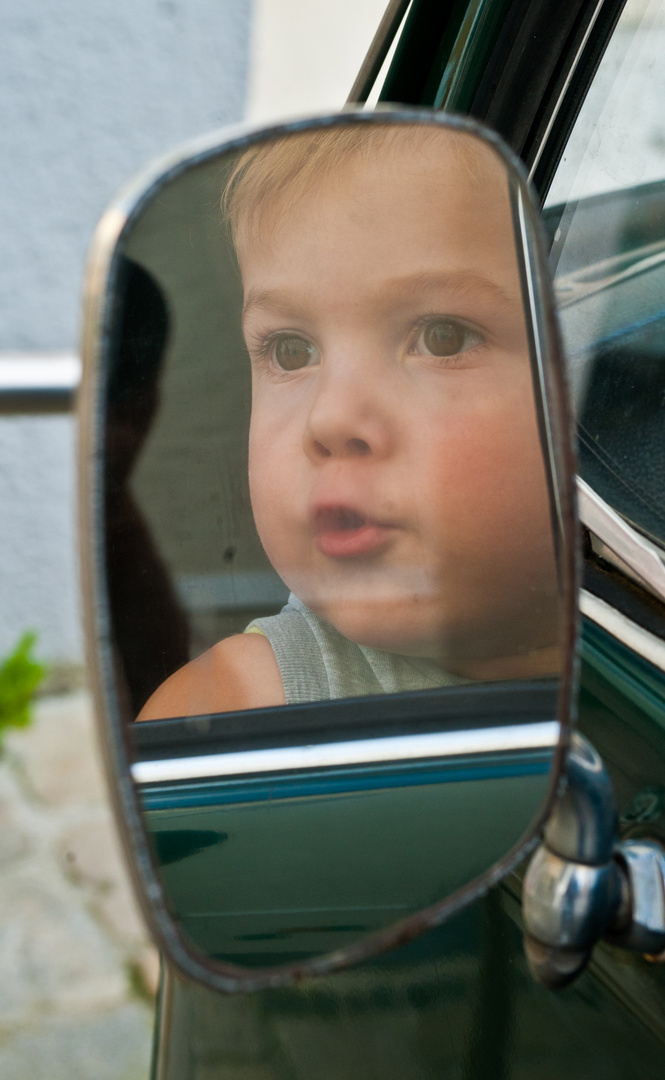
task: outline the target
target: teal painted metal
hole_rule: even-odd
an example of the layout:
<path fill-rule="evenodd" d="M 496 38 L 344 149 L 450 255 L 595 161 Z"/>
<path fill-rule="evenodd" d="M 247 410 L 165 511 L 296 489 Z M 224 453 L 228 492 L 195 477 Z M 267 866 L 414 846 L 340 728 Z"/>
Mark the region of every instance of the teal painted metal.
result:
<path fill-rule="evenodd" d="M 514 879 L 441 929 L 393 953 L 327 979 L 314 980 L 290 990 L 227 998 L 171 980 L 162 1002 L 160 1017 L 162 1080 L 198 1080 L 234 1068 L 270 1080 L 506 1080 L 633 1080 L 662 1080 L 665 1057 L 665 968 L 601 945 L 589 968 L 573 986 L 555 994 L 536 985 L 527 970 L 522 947 L 518 879 Z M 665 680 L 662 674 L 594 624 L 584 624 L 580 727 L 601 751 L 611 771 L 617 791 L 623 835 L 665 836 Z"/>
<path fill-rule="evenodd" d="M 581 654 L 583 663 L 604 679 L 607 684 L 616 688 L 619 693 L 665 729 L 665 678 L 664 673 L 633 652 L 601 627 L 589 620 L 584 620 Z"/>
<path fill-rule="evenodd" d="M 543 802 L 549 783 L 548 754 L 508 755 L 508 764 L 488 758 L 484 768 L 439 764 L 347 771 L 342 786 L 332 785 L 326 775 L 275 778 L 267 798 L 263 779 L 253 800 L 248 797 L 249 781 L 227 782 L 220 801 L 210 802 L 206 797 L 220 787 L 219 782 L 199 782 L 200 805 L 178 803 L 179 784 L 170 794 L 170 805 L 163 808 L 164 794 L 146 791 L 147 823 L 169 900 L 186 934 L 196 946 L 215 958 L 254 967 L 296 962 L 343 946 L 425 908 L 481 875 L 525 834 Z M 377 773 L 384 774 L 381 786 L 376 785 Z"/>
<path fill-rule="evenodd" d="M 178 982 L 165 995 L 162 1017 L 165 1068 L 158 1080 L 206 1080 L 211 1076 L 243 1075 L 272 1080 L 588 1080 L 662 1080 L 664 1044 L 589 970 L 569 989 L 555 995 L 534 983 L 523 959 L 518 903 L 502 889 L 445 927 L 378 961 L 288 990 L 225 998 Z"/>
<path fill-rule="evenodd" d="M 380 94 L 380 101 L 423 105 L 467 114 L 486 65 L 486 57 L 494 46 L 509 4 L 509 0 L 413 0 L 404 28 Z"/>

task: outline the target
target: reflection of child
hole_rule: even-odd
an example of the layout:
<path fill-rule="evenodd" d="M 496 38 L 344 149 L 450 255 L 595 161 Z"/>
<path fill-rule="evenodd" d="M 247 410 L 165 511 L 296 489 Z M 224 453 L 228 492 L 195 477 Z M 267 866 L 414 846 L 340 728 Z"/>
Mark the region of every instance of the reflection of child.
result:
<path fill-rule="evenodd" d="M 251 632 L 225 640 L 167 680 L 150 701 L 141 718 L 221 711 L 340 696 L 444 685 L 466 679 L 500 678 L 552 672 L 557 664 L 556 588 L 546 481 L 540 448 L 505 166 L 471 136 L 434 127 L 374 127 L 362 125 L 304 133 L 251 149 L 239 160 L 225 196 L 244 286 L 243 329 L 251 361 L 250 489 L 256 526 L 270 561 L 293 593 L 284 614 L 252 624 Z"/>

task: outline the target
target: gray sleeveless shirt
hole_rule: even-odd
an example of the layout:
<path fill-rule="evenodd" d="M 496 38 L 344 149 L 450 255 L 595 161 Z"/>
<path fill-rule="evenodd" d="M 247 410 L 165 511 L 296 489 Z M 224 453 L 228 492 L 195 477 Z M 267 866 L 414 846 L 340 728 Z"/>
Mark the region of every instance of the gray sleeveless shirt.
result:
<path fill-rule="evenodd" d="M 280 671 L 287 704 L 291 704 L 384 693 L 393 693 L 458 685 L 467 681 L 447 673 L 430 660 L 400 655 L 356 644 L 343 637 L 335 628 L 314 614 L 292 593 L 279 615 L 255 620 L 248 626 L 246 632 L 259 631 L 267 637 L 273 649 Z"/>

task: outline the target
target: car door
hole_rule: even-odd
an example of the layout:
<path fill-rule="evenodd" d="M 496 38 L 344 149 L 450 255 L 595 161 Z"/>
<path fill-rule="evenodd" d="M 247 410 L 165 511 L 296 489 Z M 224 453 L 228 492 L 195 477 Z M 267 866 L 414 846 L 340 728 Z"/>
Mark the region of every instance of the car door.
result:
<path fill-rule="evenodd" d="M 405 16 L 404 5 L 393 5 L 387 28 L 402 28 L 379 97 L 470 112 L 495 126 L 521 154 L 545 198 L 544 221 L 551 234 L 564 333 L 577 375 L 586 553 L 582 687 L 579 704 L 579 726 L 603 756 L 614 781 L 623 835 L 665 838 L 664 613 L 660 568 L 663 458 L 663 394 L 659 294 L 663 175 L 632 174 L 601 191 L 576 190 L 566 172 L 578 174 L 590 152 L 613 160 L 617 135 L 611 124 L 601 128 L 582 103 L 601 99 L 614 70 L 649 66 L 628 56 L 640 26 L 634 4 L 620 23 L 621 2 L 556 4 L 550 2 L 438 4 L 413 1 Z M 214 1076 L 326 1078 L 365 1077 L 661 1077 L 665 1034 L 665 968 L 600 944 L 587 971 L 570 988 L 555 994 L 535 984 L 527 970 L 521 943 L 520 882 L 517 874 L 487 899 L 437 931 L 380 959 L 292 989 L 226 998 L 185 983 L 167 970 L 161 987 L 154 1073 L 161 1080 L 201 1080 Z M 358 99 L 370 93 L 387 37 L 356 84 Z M 654 45 L 661 24 L 650 22 L 640 32 Z M 635 92 L 621 85 L 618 93 L 650 94 L 644 78 Z"/>

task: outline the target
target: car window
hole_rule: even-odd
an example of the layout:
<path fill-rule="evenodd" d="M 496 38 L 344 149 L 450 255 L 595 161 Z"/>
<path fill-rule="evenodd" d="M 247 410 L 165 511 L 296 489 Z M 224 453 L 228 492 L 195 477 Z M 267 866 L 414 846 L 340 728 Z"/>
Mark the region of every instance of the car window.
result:
<path fill-rule="evenodd" d="M 584 480 L 627 521 L 660 546 L 665 546 L 665 114 L 665 0 L 629 0 L 613 35 L 576 122 L 547 199 L 544 216 L 553 238 L 551 258 L 579 425 L 580 472 Z"/>

